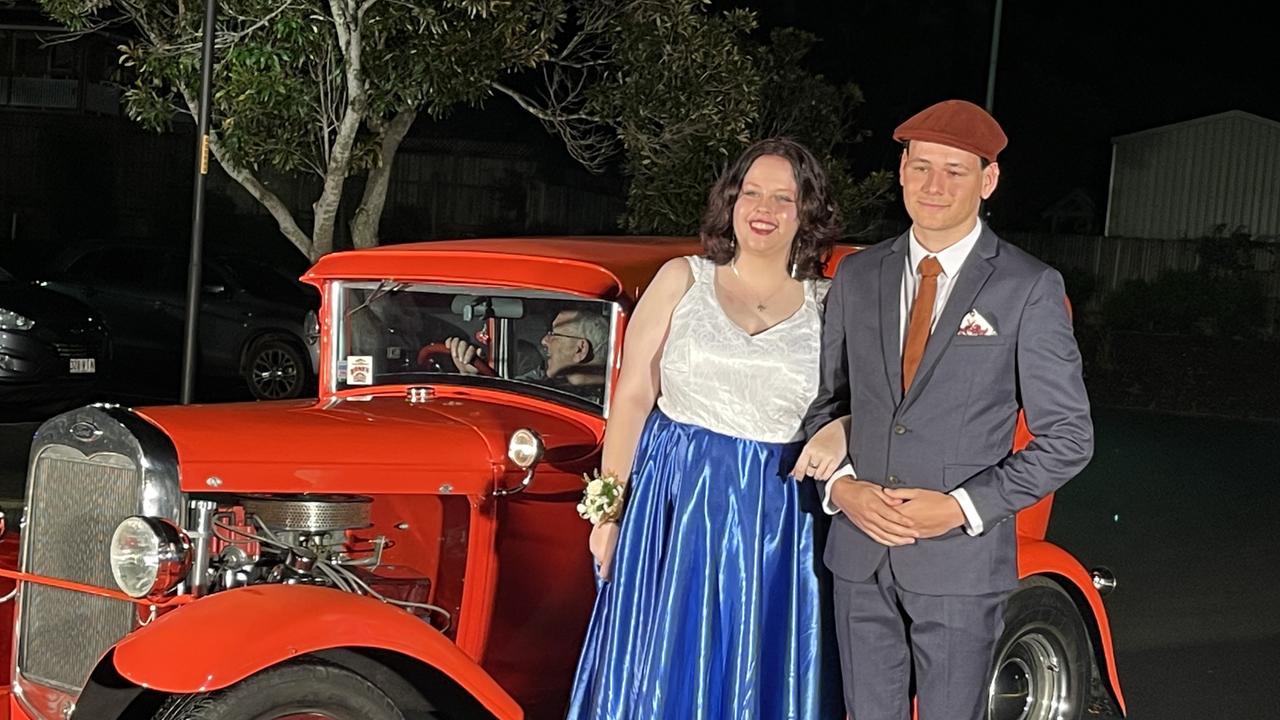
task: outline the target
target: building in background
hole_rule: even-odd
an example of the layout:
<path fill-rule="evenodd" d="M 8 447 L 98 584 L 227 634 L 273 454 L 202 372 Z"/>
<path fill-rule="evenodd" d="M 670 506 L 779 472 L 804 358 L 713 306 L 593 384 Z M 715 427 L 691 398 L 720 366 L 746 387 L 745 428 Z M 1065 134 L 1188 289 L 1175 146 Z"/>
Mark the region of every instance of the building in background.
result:
<path fill-rule="evenodd" d="M 1105 235 L 1118 237 L 1174 239 L 1243 234 L 1258 238 L 1280 238 L 1280 122 L 1241 111 L 1231 111 L 1120 136 L 1114 138 Z"/>

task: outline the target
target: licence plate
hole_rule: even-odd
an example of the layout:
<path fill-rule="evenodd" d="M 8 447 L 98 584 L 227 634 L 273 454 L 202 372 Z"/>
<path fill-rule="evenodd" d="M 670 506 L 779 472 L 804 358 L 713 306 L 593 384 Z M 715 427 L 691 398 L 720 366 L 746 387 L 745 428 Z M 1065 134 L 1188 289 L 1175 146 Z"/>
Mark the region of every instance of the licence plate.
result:
<path fill-rule="evenodd" d="M 70 365 L 69 367 L 70 373 L 76 374 L 91 373 L 96 373 L 96 360 L 93 358 L 73 358 L 69 360 Z"/>

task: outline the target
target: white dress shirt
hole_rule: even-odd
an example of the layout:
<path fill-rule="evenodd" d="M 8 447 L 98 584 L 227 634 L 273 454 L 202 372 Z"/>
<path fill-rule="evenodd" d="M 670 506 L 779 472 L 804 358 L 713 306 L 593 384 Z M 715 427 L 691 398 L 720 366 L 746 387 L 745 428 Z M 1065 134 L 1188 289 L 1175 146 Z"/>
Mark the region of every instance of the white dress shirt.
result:
<path fill-rule="evenodd" d="M 900 292 L 900 352 L 906 336 L 907 326 L 920 278 L 918 268 L 921 261 L 930 254 L 936 257 L 943 269 L 937 280 L 937 288 L 931 320 L 931 333 L 946 304 L 958 273 L 975 245 L 982 231 L 982 221 L 975 221 L 975 227 L 960 240 L 938 253 L 931 253 L 920 244 L 912 228 L 909 232 L 909 251 L 905 260 Z M 950 493 L 959 502 L 965 517 L 965 532 L 975 536 L 983 532 L 982 519 L 966 491 L 960 487 Z M 826 485 L 823 501 L 824 510 L 831 515 L 839 514 L 839 510 L 830 502 L 830 494 L 835 480 L 844 477 L 857 478 L 853 466 L 847 463 L 834 473 Z"/>

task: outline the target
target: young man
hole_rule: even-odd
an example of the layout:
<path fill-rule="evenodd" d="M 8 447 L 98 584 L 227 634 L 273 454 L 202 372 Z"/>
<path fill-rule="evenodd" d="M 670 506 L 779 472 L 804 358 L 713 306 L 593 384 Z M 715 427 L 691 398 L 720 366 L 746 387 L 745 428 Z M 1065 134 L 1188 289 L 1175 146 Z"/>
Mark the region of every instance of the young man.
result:
<path fill-rule="evenodd" d="M 900 125 L 893 136 L 905 144 L 900 163 L 901 194 L 913 224 L 907 233 L 847 257 L 840 265 L 827 300 L 820 390 L 805 423 L 810 436 L 848 415 L 848 457 L 823 490 L 827 509 L 833 516 L 824 560 L 835 576 L 835 607 L 847 709 L 856 720 L 908 720 L 911 716 L 910 686 L 913 670 L 921 720 L 979 720 L 984 717 L 989 668 L 1006 598 L 1017 582 L 1014 513 L 1057 489 L 1085 466 L 1092 455 L 1093 435 L 1078 349 L 1071 330 L 1062 279 L 1055 270 L 1000 239 L 978 219 L 980 204 L 995 191 L 1000 176 L 996 158 L 1008 141 L 995 119 L 974 104 L 954 99 L 931 106 Z M 1009 453 L 1020 407 L 1037 439 L 1020 454 Z"/>

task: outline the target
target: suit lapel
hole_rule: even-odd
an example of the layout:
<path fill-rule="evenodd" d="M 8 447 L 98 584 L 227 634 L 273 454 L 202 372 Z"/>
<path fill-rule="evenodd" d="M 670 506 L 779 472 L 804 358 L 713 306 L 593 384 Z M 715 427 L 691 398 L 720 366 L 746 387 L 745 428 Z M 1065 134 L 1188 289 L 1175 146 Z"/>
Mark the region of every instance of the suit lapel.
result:
<path fill-rule="evenodd" d="M 961 321 L 973 304 L 978 294 L 994 270 L 991 260 L 997 253 L 997 238 L 994 233 L 984 226 L 981 236 L 960 269 L 946 303 L 926 344 L 925 350 L 911 387 L 904 399 L 904 403 L 910 402 L 921 393 L 921 388 L 929 382 L 932 369 L 937 363 L 956 335 Z"/>
<path fill-rule="evenodd" d="M 904 233 L 894 241 L 891 249 L 881 261 L 879 294 L 880 306 L 881 337 L 887 378 L 891 394 L 896 404 L 902 397 L 901 322 L 901 287 L 909 238 L 909 233 Z"/>

